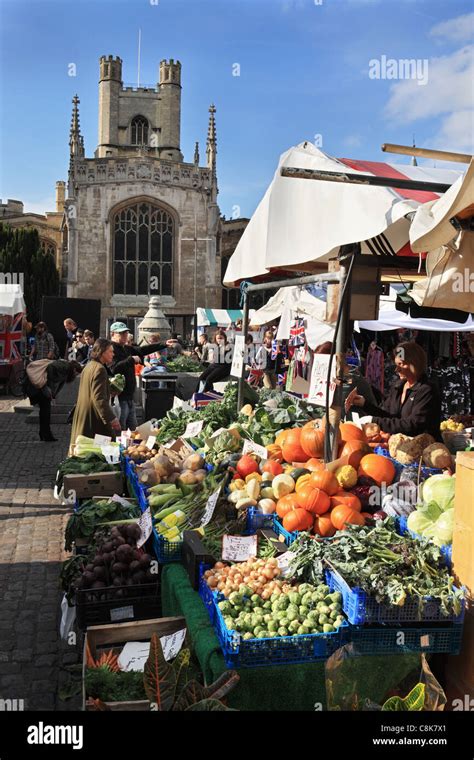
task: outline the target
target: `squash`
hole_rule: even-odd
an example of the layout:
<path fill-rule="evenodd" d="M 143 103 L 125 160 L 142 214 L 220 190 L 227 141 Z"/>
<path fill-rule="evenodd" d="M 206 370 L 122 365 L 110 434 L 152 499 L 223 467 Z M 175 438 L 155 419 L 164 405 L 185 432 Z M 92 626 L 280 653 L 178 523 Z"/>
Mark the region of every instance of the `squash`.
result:
<path fill-rule="evenodd" d="M 258 501 L 258 511 L 264 514 L 273 514 L 276 508 L 276 504 L 274 500 L 265 498 Z"/>
<path fill-rule="evenodd" d="M 337 505 L 331 512 L 331 522 L 336 530 L 342 530 L 346 529 L 346 523 L 363 526 L 365 524 L 365 520 L 359 512 L 345 505 Z"/>
<path fill-rule="evenodd" d="M 229 489 L 231 492 L 237 490 L 241 490 L 245 489 L 245 481 L 239 478 L 238 479 L 232 480 L 229 486 Z"/>
<path fill-rule="evenodd" d="M 358 468 L 361 460 L 364 455 L 370 453 L 371 450 L 368 444 L 362 441 L 354 440 L 344 443 L 339 450 L 339 458 L 347 459 L 347 464 L 355 468 Z"/>
<path fill-rule="evenodd" d="M 262 473 L 268 472 L 273 476 L 275 476 L 283 473 L 283 468 L 280 462 L 270 459 L 265 462 L 261 468 Z"/>
<path fill-rule="evenodd" d="M 315 516 L 314 524 L 313 529 L 314 533 L 322 537 L 331 537 L 335 534 L 336 530 L 332 523 L 330 513 L 328 512 L 323 514 Z"/>
<path fill-rule="evenodd" d="M 345 489 L 349 489 L 353 487 L 357 484 L 357 472 L 355 468 L 350 465 L 345 465 L 338 468 L 335 473 L 336 478 L 341 488 Z"/>
<path fill-rule="evenodd" d="M 425 448 L 423 452 L 423 462 L 430 467 L 443 469 L 452 468 L 452 458 L 448 449 L 444 444 L 438 443 L 433 443 Z"/>
<path fill-rule="evenodd" d="M 307 468 L 299 467 L 294 469 L 289 473 L 291 477 L 295 480 L 295 483 L 301 476 L 305 475 L 310 474 L 310 472 Z"/>
<path fill-rule="evenodd" d="M 289 429 L 285 429 L 280 431 L 277 435 L 275 439 L 275 443 L 278 447 L 282 448 L 284 442 L 286 438 Z"/>
<path fill-rule="evenodd" d="M 311 472 L 319 470 L 324 469 L 324 463 L 322 460 L 315 458 L 310 458 L 305 464 L 305 468 Z"/>
<path fill-rule="evenodd" d="M 330 504 L 332 508 L 336 507 L 342 504 L 347 506 L 356 511 L 361 512 L 362 504 L 360 500 L 357 495 L 343 490 L 330 497 Z"/>
<path fill-rule="evenodd" d="M 268 453 L 268 460 L 274 460 L 278 462 L 283 462 L 283 457 L 281 447 L 275 443 L 276 444 L 271 444 L 265 447 Z"/>
<path fill-rule="evenodd" d="M 389 486 L 394 480 L 396 472 L 395 467 L 389 458 L 376 454 L 368 454 L 362 458 L 359 466 L 358 473 L 359 477 L 364 476 L 372 479 L 376 484 L 380 486 L 384 483 Z"/>
<path fill-rule="evenodd" d="M 367 439 L 364 431 L 353 423 L 347 422 L 343 422 L 345 423 L 340 423 L 339 428 L 341 439 L 344 443 L 351 441 L 361 441 L 367 443 Z"/>
<path fill-rule="evenodd" d="M 324 434 L 319 427 L 319 420 L 313 420 L 305 424 L 302 430 L 300 442 L 302 447 L 306 454 L 306 457 L 314 457 L 321 458 L 324 454 Z"/>
<path fill-rule="evenodd" d="M 277 501 L 276 508 L 277 515 L 282 518 L 290 511 L 298 508 L 298 504 L 296 498 L 296 494 L 289 494 L 282 497 Z"/>
<path fill-rule="evenodd" d="M 310 486 L 306 486 L 296 493 L 296 499 L 298 506 L 314 514 L 323 514 L 329 510 L 330 504 L 329 496 L 325 492 L 318 488 L 313 488 Z"/>
<path fill-rule="evenodd" d="M 309 530 L 313 525 L 313 516 L 307 511 L 301 508 L 297 508 L 288 512 L 283 518 L 283 527 L 289 532 Z"/>
<path fill-rule="evenodd" d="M 295 482 L 290 475 L 283 473 L 275 477 L 272 482 L 272 487 L 275 499 L 278 499 L 284 496 L 293 492 L 295 488 Z"/>
<path fill-rule="evenodd" d="M 273 489 L 270 484 L 264 485 L 266 484 L 261 484 L 265 486 L 261 488 L 261 497 L 265 498 L 266 499 L 273 499 L 275 498 L 274 494 Z"/>
<path fill-rule="evenodd" d="M 251 480 L 255 480 L 260 483 L 261 481 L 262 483 L 262 476 L 258 471 L 251 473 L 245 477 L 245 483 L 249 483 Z"/>
<path fill-rule="evenodd" d="M 258 465 L 256 461 L 250 456 L 246 454 L 241 457 L 238 461 L 236 467 L 237 472 L 241 478 L 246 479 L 247 476 L 258 471 Z"/>
<path fill-rule="evenodd" d="M 307 456 L 301 445 L 300 441 L 302 429 L 300 428 L 293 428 L 288 430 L 283 443 L 282 448 L 283 459 L 289 463 L 296 461 L 306 461 Z"/>
<path fill-rule="evenodd" d="M 301 475 L 296 482 L 295 491 L 298 492 L 304 487 L 310 485 L 310 483 L 311 473 L 306 473 L 308 474 Z"/>
<path fill-rule="evenodd" d="M 330 496 L 336 494 L 340 489 L 339 483 L 334 475 L 326 470 L 321 470 L 312 473 L 310 479 L 310 485 L 315 488 L 319 488 L 324 491 Z"/>
<path fill-rule="evenodd" d="M 254 500 L 258 500 L 260 496 L 260 483 L 256 479 L 252 479 L 247 482 L 245 490 L 250 498 Z"/>

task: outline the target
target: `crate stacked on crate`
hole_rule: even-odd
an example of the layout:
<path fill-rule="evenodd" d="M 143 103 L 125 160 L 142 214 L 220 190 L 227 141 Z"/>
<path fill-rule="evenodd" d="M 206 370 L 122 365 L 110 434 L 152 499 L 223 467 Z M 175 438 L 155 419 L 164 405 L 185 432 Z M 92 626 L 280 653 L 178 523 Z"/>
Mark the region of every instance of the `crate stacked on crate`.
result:
<path fill-rule="evenodd" d="M 395 518 L 397 528 L 397 532 L 401 535 L 408 534 L 412 537 L 419 540 L 428 540 L 427 538 L 418 534 L 413 531 L 409 530 L 407 523 L 407 517 L 403 516 L 399 516 Z M 447 566 L 451 568 L 452 562 L 452 544 L 443 544 L 440 548 L 442 554 L 445 559 Z"/>

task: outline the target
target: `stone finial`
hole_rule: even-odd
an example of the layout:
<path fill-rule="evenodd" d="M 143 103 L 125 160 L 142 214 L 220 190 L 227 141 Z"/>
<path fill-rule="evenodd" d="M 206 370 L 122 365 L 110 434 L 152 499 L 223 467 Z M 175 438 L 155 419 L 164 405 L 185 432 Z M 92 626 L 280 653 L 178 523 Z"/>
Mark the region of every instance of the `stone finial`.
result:
<path fill-rule="evenodd" d="M 214 103 L 209 108 L 209 119 L 207 139 L 207 146 L 206 150 L 207 158 L 207 167 L 212 170 L 214 176 L 216 172 L 217 144 L 215 116 L 216 110 Z"/>
<path fill-rule="evenodd" d="M 195 144 L 194 157 L 194 164 L 197 166 L 199 166 L 200 157 L 199 152 L 199 143 L 197 140 Z"/>
<path fill-rule="evenodd" d="M 77 158 L 84 158 L 84 140 L 80 130 L 79 105 L 80 101 L 77 93 L 72 100 L 73 105 L 71 121 L 69 145 L 70 147 L 70 159 L 71 161 Z"/>
<path fill-rule="evenodd" d="M 418 166 L 416 156 L 412 156 L 411 161 L 411 165 L 414 166 Z M 415 142 L 415 137 L 413 134 L 413 147 L 416 147 Z"/>

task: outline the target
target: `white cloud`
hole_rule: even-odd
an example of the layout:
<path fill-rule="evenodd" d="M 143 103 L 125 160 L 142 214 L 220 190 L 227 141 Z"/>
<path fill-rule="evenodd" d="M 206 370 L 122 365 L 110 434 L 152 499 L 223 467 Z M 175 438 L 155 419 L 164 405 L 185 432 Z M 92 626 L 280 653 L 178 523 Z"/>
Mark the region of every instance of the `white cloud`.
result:
<path fill-rule="evenodd" d="M 350 135 L 344 138 L 342 142 L 347 147 L 360 147 L 362 144 L 362 140 L 360 136 L 355 134 L 354 135 Z"/>
<path fill-rule="evenodd" d="M 463 152 L 472 153 L 474 147 L 472 139 L 474 127 L 474 111 L 469 110 L 455 112 L 446 117 L 442 122 L 438 132 L 429 139 L 426 143 L 426 147 L 434 147 L 440 150 L 449 150 Z"/>
<path fill-rule="evenodd" d="M 471 41 L 474 35 L 474 13 L 468 13 L 450 20 L 438 23 L 430 31 L 430 36 L 440 38 L 444 38 L 444 40 L 460 43 Z"/>

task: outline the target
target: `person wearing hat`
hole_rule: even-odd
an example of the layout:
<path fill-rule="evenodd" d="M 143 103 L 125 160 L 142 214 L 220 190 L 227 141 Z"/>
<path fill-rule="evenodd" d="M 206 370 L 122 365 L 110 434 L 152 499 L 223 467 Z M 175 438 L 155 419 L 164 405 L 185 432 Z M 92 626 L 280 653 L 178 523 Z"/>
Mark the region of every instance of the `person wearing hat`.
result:
<path fill-rule="evenodd" d="M 47 324 L 43 321 L 41 321 L 36 324 L 35 329 L 36 333 L 33 346 L 29 356 L 30 361 L 34 361 L 42 359 L 49 359 L 53 360 L 55 357 L 55 342 L 53 336 L 48 331 Z"/>
<path fill-rule="evenodd" d="M 144 357 L 158 351 L 162 351 L 168 347 L 163 343 L 148 344 L 143 346 L 129 345 L 128 340 L 129 330 L 126 324 L 122 322 L 114 322 L 110 327 L 111 338 L 114 348 L 114 355 L 111 367 L 113 374 L 123 374 L 125 378 L 125 386 L 123 391 L 118 397 L 121 411 L 120 420 L 122 430 L 135 430 L 137 426 L 134 398 L 136 388 L 135 365 L 141 363 Z"/>

